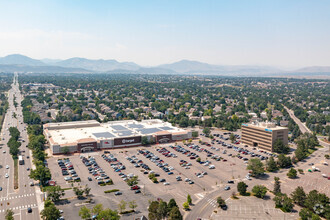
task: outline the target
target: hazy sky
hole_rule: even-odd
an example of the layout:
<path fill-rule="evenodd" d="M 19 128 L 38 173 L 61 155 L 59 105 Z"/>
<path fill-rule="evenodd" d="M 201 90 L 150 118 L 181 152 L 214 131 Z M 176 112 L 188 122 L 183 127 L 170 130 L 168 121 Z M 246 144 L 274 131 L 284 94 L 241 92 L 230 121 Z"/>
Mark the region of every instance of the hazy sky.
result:
<path fill-rule="evenodd" d="M 154 65 L 173 62 L 183 59 L 196 60 L 216 64 L 253 64 L 297 67 L 315 65 L 330 65 L 330 0 L 229 0 L 225 1 L 217 0 L 213 1 L 203 0 L 152 0 L 148 1 L 138 0 L 126 0 L 106 1 L 91 0 L 87 1 L 79 0 L 24 0 L 20 1 L 12 0 L 0 0 L 0 56 L 4 56 L 14 53 L 18 53 L 38 59 L 43 58 L 57 58 L 64 59 L 72 57 L 83 57 L 95 59 L 116 59 L 120 61 L 133 61 L 141 65 Z"/>

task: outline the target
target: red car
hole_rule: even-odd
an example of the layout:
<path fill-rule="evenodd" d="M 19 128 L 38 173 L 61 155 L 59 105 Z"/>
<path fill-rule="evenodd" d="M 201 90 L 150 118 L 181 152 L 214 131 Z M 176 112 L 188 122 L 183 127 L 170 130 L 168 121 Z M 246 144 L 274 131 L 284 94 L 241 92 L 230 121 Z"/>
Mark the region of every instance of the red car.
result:
<path fill-rule="evenodd" d="M 136 185 L 134 186 L 133 187 L 132 185 L 131 190 L 136 190 L 140 189 L 140 187 Z"/>

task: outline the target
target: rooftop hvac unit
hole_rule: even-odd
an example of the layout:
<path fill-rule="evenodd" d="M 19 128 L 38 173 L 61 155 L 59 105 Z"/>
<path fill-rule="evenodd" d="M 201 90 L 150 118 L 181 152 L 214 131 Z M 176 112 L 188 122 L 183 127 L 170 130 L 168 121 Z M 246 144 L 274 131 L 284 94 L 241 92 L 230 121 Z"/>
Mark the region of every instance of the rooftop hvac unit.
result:
<path fill-rule="evenodd" d="M 66 137 L 62 137 L 62 140 L 66 139 L 64 138 Z"/>

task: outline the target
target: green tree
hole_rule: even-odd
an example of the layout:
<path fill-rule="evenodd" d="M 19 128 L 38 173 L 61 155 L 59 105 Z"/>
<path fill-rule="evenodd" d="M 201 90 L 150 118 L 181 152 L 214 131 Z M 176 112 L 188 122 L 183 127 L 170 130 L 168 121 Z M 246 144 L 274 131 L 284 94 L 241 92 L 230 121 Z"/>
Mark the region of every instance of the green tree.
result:
<path fill-rule="evenodd" d="M 70 153 L 70 150 L 68 146 L 66 146 L 62 148 L 63 155 L 64 154 L 66 155 Z"/>
<path fill-rule="evenodd" d="M 276 195 L 273 200 L 275 201 L 276 208 L 280 208 L 283 210 L 281 211 L 287 212 L 291 212 L 293 208 L 294 205 L 291 199 L 285 194 L 280 194 L 280 193 Z"/>
<path fill-rule="evenodd" d="M 7 220 L 14 220 L 14 213 L 11 209 L 7 209 L 6 211 L 5 218 Z"/>
<path fill-rule="evenodd" d="M 117 211 L 109 209 L 110 208 L 108 208 L 103 210 L 98 214 L 97 219 L 98 220 L 119 220 L 120 218 L 120 216 L 119 216 Z"/>
<path fill-rule="evenodd" d="M 167 217 L 168 211 L 167 203 L 165 202 L 166 201 L 160 200 L 157 211 L 157 216 L 161 219 L 163 219 Z"/>
<path fill-rule="evenodd" d="M 297 177 L 297 171 L 293 168 L 292 168 L 288 171 L 287 176 L 292 179 Z"/>
<path fill-rule="evenodd" d="M 234 143 L 236 140 L 236 136 L 232 133 L 231 133 L 229 138 L 231 141 L 231 143 Z"/>
<path fill-rule="evenodd" d="M 148 138 L 145 136 L 144 135 L 141 139 L 141 143 L 142 145 L 146 145 L 150 144 Z"/>
<path fill-rule="evenodd" d="M 210 135 L 211 131 L 209 127 L 205 127 L 203 130 L 203 133 L 208 137 Z"/>
<path fill-rule="evenodd" d="M 169 213 L 169 218 L 167 219 L 172 220 L 182 220 L 183 218 L 181 213 L 178 207 L 176 206 L 174 206 Z"/>
<path fill-rule="evenodd" d="M 311 219 L 313 213 L 308 209 L 306 208 L 304 208 L 300 210 L 299 215 L 301 219 L 302 220 L 307 220 Z"/>
<path fill-rule="evenodd" d="M 87 183 L 84 189 L 84 192 L 86 196 L 89 196 L 91 189 L 92 188 L 88 187 Z"/>
<path fill-rule="evenodd" d="M 133 176 L 133 177 L 129 179 L 126 181 L 129 186 L 137 185 L 138 183 L 138 176 Z"/>
<path fill-rule="evenodd" d="M 265 196 L 267 192 L 267 188 L 265 186 L 259 185 L 255 185 L 252 190 L 252 191 L 256 197 L 260 198 L 264 198 L 264 196 Z"/>
<path fill-rule="evenodd" d="M 189 210 L 190 208 L 189 203 L 188 202 L 184 202 L 183 204 L 183 208 L 186 210 Z"/>
<path fill-rule="evenodd" d="M 311 220 L 321 220 L 321 218 L 316 214 L 312 214 L 312 216 Z"/>
<path fill-rule="evenodd" d="M 264 166 L 260 159 L 256 158 L 252 158 L 254 159 L 250 159 L 248 163 L 247 169 L 252 171 L 252 176 L 256 176 L 256 177 L 261 175 L 264 174 Z"/>
<path fill-rule="evenodd" d="M 78 199 L 82 199 L 83 197 L 84 189 L 81 189 L 81 187 L 73 187 L 73 190 Z"/>
<path fill-rule="evenodd" d="M 291 193 L 291 197 L 293 201 L 293 202 L 303 207 L 304 207 L 305 202 L 306 198 L 306 193 L 304 191 L 303 187 L 299 186 Z"/>
<path fill-rule="evenodd" d="M 35 180 L 39 180 L 42 186 L 45 186 L 47 182 L 47 181 L 51 179 L 51 175 L 50 170 L 46 167 L 40 164 L 38 164 L 35 170 L 31 170 L 30 175 L 29 174 L 30 178 L 31 178 Z"/>
<path fill-rule="evenodd" d="M 248 185 L 247 187 L 247 184 L 244 182 L 242 181 L 238 183 L 237 186 L 237 191 L 242 195 L 246 195 Z"/>
<path fill-rule="evenodd" d="M 274 185 L 274 190 L 273 191 L 275 195 L 278 194 L 282 193 L 281 192 L 280 182 L 280 178 L 278 177 L 274 177 L 274 182 L 275 180 Z"/>
<path fill-rule="evenodd" d="M 154 220 L 158 219 L 158 215 L 157 212 L 159 204 L 159 202 L 157 201 L 152 201 L 149 206 L 148 209 L 148 217 L 150 220 Z"/>
<path fill-rule="evenodd" d="M 188 194 L 187 197 L 187 201 L 189 205 L 192 204 L 192 200 L 190 194 Z"/>
<path fill-rule="evenodd" d="M 55 207 L 54 203 L 49 200 L 46 200 L 45 203 L 44 208 L 40 213 L 41 216 L 43 220 L 53 220 L 57 219 L 61 217 L 60 211 Z"/>
<path fill-rule="evenodd" d="M 277 162 L 280 168 L 286 168 L 292 165 L 291 158 L 288 156 L 287 158 L 284 154 L 280 154 L 278 157 L 278 158 Z"/>
<path fill-rule="evenodd" d="M 89 209 L 85 206 L 84 206 L 80 208 L 79 212 L 79 216 L 83 219 L 90 219 L 91 217 L 91 210 Z"/>
<path fill-rule="evenodd" d="M 170 212 L 173 208 L 174 207 L 178 207 L 179 208 L 175 200 L 173 198 L 169 200 L 171 201 L 168 202 L 168 212 Z"/>
<path fill-rule="evenodd" d="M 119 212 L 121 213 L 126 210 L 126 208 L 127 202 L 123 200 L 122 199 L 118 205 Z"/>
<path fill-rule="evenodd" d="M 219 207 L 221 207 L 225 205 L 226 205 L 226 203 L 224 199 L 223 198 L 219 196 L 218 198 L 217 196 L 217 202 Z"/>
<path fill-rule="evenodd" d="M 283 141 L 279 139 L 278 139 L 274 142 L 273 147 L 273 151 L 277 153 L 286 154 L 290 151 L 290 147 L 289 149 L 288 145 L 284 145 Z"/>
<path fill-rule="evenodd" d="M 47 196 L 51 201 L 55 203 L 61 200 L 59 199 L 66 194 L 65 193 L 63 189 L 59 186 L 54 186 L 47 188 Z"/>
<path fill-rule="evenodd" d="M 128 202 L 130 208 L 131 208 L 134 212 L 137 207 L 138 206 L 135 200 L 131 200 L 133 201 Z"/>
<path fill-rule="evenodd" d="M 272 172 L 277 171 L 275 170 L 279 170 L 278 169 L 277 165 L 273 157 L 271 157 L 267 160 L 266 165 L 266 167 L 267 171 Z"/>

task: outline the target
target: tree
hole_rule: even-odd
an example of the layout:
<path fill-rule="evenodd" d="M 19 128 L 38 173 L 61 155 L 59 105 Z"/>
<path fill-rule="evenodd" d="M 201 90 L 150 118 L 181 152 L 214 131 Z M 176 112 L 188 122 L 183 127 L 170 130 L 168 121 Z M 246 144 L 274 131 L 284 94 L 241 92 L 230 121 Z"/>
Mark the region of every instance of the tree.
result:
<path fill-rule="evenodd" d="M 252 171 L 252 176 L 259 176 L 263 174 L 264 174 L 264 166 L 260 159 L 256 158 L 252 158 L 254 159 L 250 159 L 248 163 L 247 169 Z"/>
<path fill-rule="evenodd" d="M 51 201 L 55 203 L 61 200 L 59 199 L 66 194 L 65 193 L 63 189 L 59 186 L 54 186 L 47 188 L 47 196 Z"/>
<path fill-rule="evenodd" d="M 77 188 L 79 187 L 73 187 L 73 190 L 78 199 L 82 199 L 83 197 L 84 189 L 81 189 L 81 187 Z"/>
<path fill-rule="evenodd" d="M 109 208 L 102 210 L 97 216 L 97 220 L 119 220 L 120 218 L 120 216 L 119 216 L 117 211 L 109 209 Z"/>
<path fill-rule="evenodd" d="M 138 205 L 137 205 L 135 200 L 133 200 L 128 203 L 130 208 L 134 211 L 135 211 L 135 207 L 136 209 Z"/>
<path fill-rule="evenodd" d="M 209 127 L 206 127 L 203 129 L 203 133 L 208 137 L 211 131 Z"/>
<path fill-rule="evenodd" d="M 91 217 L 91 210 L 89 209 L 85 206 L 83 206 L 79 211 L 79 216 L 83 219 L 90 219 Z"/>
<path fill-rule="evenodd" d="M 137 185 L 138 183 L 138 176 L 133 176 L 133 177 L 129 179 L 126 181 L 129 186 Z"/>
<path fill-rule="evenodd" d="M 311 220 L 321 220 L 321 219 L 318 215 L 314 214 L 312 214 L 312 216 Z"/>
<path fill-rule="evenodd" d="M 260 198 L 264 198 L 264 196 L 265 196 L 267 192 L 267 188 L 265 186 L 259 185 L 255 185 L 252 190 L 252 191 L 256 197 Z"/>
<path fill-rule="evenodd" d="M 237 188 L 238 192 L 242 195 L 245 195 L 247 191 L 247 187 L 248 187 L 246 183 L 242 181 L 237 184 Z"/>
<path fill-rule="evenodd" d="M 62 148 L 63 155 L 64 154 L 66 155 L 70 153 L 70 150 L 68 146 L 66 146 Z"/>
<path fill-rule="evenodd" d="M 301 219 L 302 220 L 307 220 L 311 219 L 313 213 L 308 209 L 306 208 L 304 208 L 300 210 L 299 215 Z"/>
<path fill-rule="evenodd" d="M 282 194 L 280 193 L 276 195 L 273 200 L 275 201 L 276 208 L 281 208 L 282 211 L 287 212 L 291 212 L 293 208 L 294 205 L 291 199 L 285 194 Z"/>
<path fill-rule="evenodd" d="M 187 201 L 189 205 L 192 204 L 192 200 L 190 194 L 188 194 L 187 197 Z"/>
<path fill-rule="evenodd" d="M 217 197 L 217 202 L 219 207 L 221 207 L 225 205 L 226 205 L 225 201 L 222 197 L 218 196 L 220 197 Z"/>
<path fill-rule="evenodd" d="M 274 184 L 274 188 L 273 192 L 275 195 L 281 193 L 280 182 L 280 178 L 278 177 L 274 177 L 274 182 L 275 180 Z"/>
<path fill-rule="evenodd" d="M 6 211 L 5 218 L 7 220 L 14 220 L 14 213 L 11 209 L 7 209 Z"/>
<path fill-rule="evenodd" d="M 231 143 L 234 143 L 236 140 L 236 136 L 232 133 L 231 133 L 229 138 L 231 141 Z"/>
<path fill-rule="evenodd" d="M 284 145 L 283 141 L 279 139 L 278 139 L 274 142 L 273 147 L 273 151 L 277 153 L 286 154 L 290 151 L 290 147 L 289 149 L 288 145 Z"/>
<path fill-rule="evenodd" d="M 141 143 L 142 145 L 146 145 L 150 144 L 147 136 L 143 136 L 141 139 Z"/>
<path fill-rule="evenodd" d="M 298 145 L 296 150 L 295 151 L 295 157 L 296 157 L 298 161 L 300 161 L 306 158 L 306 153 L 302 146 Z"/>
<path fill-rule="evenodd" d="M 303 187 L 299 186 L 291 193 L 291 197 L 293 201 L 293 202 L 303 207 L 304 207 L 305 202 L 306 198 L 306 193 L 304 191 Z"/>
<path fill-rule="evenodd" d="M 178 207 L 176 206 L 174 206 L 169 213 L 169 218 L 167 219 L 172 220 L 182 220 L 183 218 L 181 213 Z"/>
<path fill-rule="evenodd" d="M 47 181 L 51 179 L 51 175 L 50 170 L 46 167 L 40 164 L 38 164 L 35 170 L 31 170 L 30 175 L 29 174 L 30 178 L 31 178 L 35 180 L 39 180 L 42 186 L 45 186 L 47 182 Z"/>
<path fill-rule="evenodd" d="M 45 202 L 44 208 L 40 213 L 41 216 L 43 220 L 52 220 L 57 219 L 61 217 L 60 211 L 55 207 L 54 203 L 47 199 Z"/>
<path fill-rule="evenodd" d="M 184 202 L 183 204 L 183 208 L 186 210 L 189 210 L 190 208 L 189 203 L 188 202 Z"/>
<path fill-rule="evenodd" d="M 271 157 L 267 160 L 266 165 L 266 167 L 267 171 L 272 172 L 277 171 L 275 170 L 279 170 L 278 169 L 277 165 L 273 157 Z"/>
<path fill-rule="evenodd" d="M 291 168 L 287 174 L 288 177 L 292 179 L 297 177 L 297 171 L 293 168 Z"/>
<path fill-rule="evenodd" d="M 167 205 L 168 207 L 168 212 L 170 212 L 173 208 L 174 207 L 178 207 L 178 206 L 175 200 L 173 198 L 171 199 L 170 200 Z"/>
<path fill-rule="evenodd" d="M 90 189 L 86 183 L 85 189 L 84 187 L 84 192 L 86 196 L 89 196 L 91 189 L 91 187 Z"/>
<path fill-rule="evenodd" d="M 167 203 L 165 201 L 161 200 L 160 200 L 157 211 L 157 217 L 158 215 L 160 219 L 163 219 L 167 217 L 168 212 Z"/>
<path fill-rule="evenodd" d="M 95 215 L 99 215 L 103 209 L 103 205 L 101 204 L 96 204 L 92 209 L 92 213 Z"/>
<path fill-rule="evenodd" d="M 154 220 L 158 219 L 157 210 L 158 210 L 159 202 L 157 201 L 152 201 L 149 206 L 148 209 L 148 217 L 150 220 Z"/>
<path fill-rule="evenodd" d="M 125 211 L 127 203 L 127 202 L 123 200 L 122 199 L 118 205 L 119 212 L 122 213 L 124 211 Z"/>
<path fill-rule="evenodd" d="M 277 162 L 280 168 L 286 168 L 292 165 L 291 158 L 288 156 L 287 158 L 284 154 L 280 154 L 278 157 L 278 158 Z"/>

